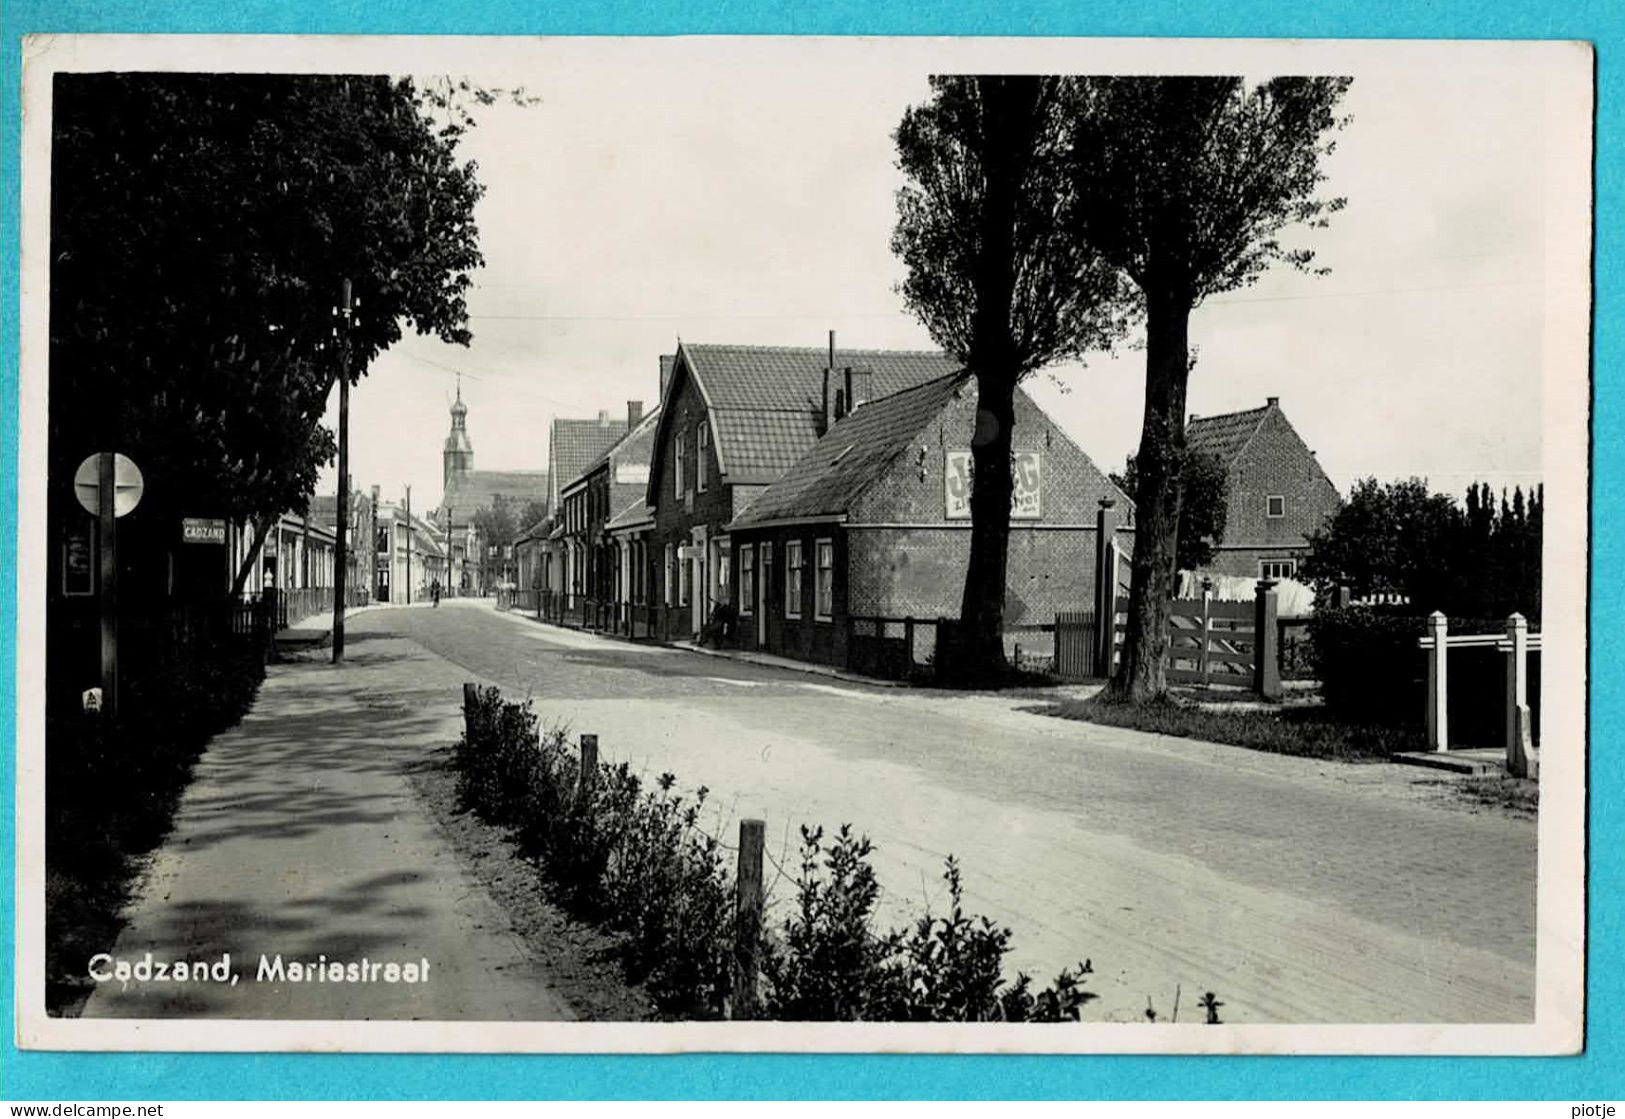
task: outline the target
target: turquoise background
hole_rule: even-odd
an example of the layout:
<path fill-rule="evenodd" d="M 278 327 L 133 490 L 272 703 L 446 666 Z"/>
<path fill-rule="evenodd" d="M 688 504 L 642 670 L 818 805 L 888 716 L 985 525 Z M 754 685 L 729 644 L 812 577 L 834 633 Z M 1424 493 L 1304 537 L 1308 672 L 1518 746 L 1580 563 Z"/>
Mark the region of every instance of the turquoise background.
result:
<path fill-rule="evenodd" d="M 0 1095 L 12 1100 L 283 1098 L 683 1097 L 1396 1098 L 1604 1099 L 1625 1096 L 1622 1066 L 1621 844 L 1625 839 L 1619 806 L 1625 770 L 1608 760 L 1625 713 L 1615 667 L 1625 653 L 1624 631 L 1604 625 L 1593 634 L 1589 1007 L 1591 1023 L 1584 1057 L 1547 1059 L 780 1056 L 597 1057 L 95 1054 L 20 1052 L 15 1048 L 12 966 L 0 966 Z M 7 0 L 0 8 L 3 49 L 3 158 L 0 173 L 0 573 L 0 616 L 8 620 L 0 667 L 6 775 L 15 775 L 15 615 L 18 256 L 21 37 L 34 32 L 637 34 L 729 33 L 1424 38 L 1544 38 L 1590 40 L 1598 46 L 1593 571 L 1625 572 L 1625 428 L 1620 371 L 1625 249 L 1618 234 L 1625 189 L 1625 91 L 1614 51 L 1625 49 L 1625 4 L 1447 0 L 1342 0 L 1334 5 L 1294 0 L 1139 0 L 1135 4 L 890 0 L 805 0 L 786 12 L 776 0 L 741 0 L 715 5 L 602 0 L 546 6 L 512 0 L 385 5 L 325 0 L 197 0 L 187 4 L 146 0 Z M 1625 618 L 1625 581 L 1613 575 L 1593 587 L 1592 619 Z M 7 965 L 14 959 L 14 864 L 6 858 L 0 888 L 0 921 Z M 0 781 L 0 843 L 14 851 L 15 779 Z"/>

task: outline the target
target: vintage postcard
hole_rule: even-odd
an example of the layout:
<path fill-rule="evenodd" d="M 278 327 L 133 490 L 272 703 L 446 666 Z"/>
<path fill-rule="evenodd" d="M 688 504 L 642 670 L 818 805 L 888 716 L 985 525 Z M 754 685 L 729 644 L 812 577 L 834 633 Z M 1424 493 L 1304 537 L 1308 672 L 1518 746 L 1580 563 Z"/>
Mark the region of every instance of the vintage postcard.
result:
<path fill-rule="evenodd" d="M 1583 1048 L 1592 51 L 1579 43 L 809 38 L 495 38 L 68 36 L 29 39 L 25 53 L 18 613 L 18 1044 L 51 1049 L 631 1052 L 790 1051 L 1572 1054 Z"/>

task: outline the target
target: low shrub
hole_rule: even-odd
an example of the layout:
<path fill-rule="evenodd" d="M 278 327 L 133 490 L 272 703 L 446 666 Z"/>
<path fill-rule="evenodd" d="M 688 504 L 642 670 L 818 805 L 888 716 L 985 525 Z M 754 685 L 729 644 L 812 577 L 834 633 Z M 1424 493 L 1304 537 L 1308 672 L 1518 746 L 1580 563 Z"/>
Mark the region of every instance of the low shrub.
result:
<path fill-rule="evenodd" d="M 1362 721 L 1390 724 L 1414 723 L 1425 713 L 1426 687 L 1426 661 L 1416 641 L 1426 633 L 1426 618 L 1357 607 L 1316 611 L 1309 623 L 1310 651 L 1327 710 Z"/>
<path fill-rule="evenodd" d="M 709 791 L 702 786 L 691 798 L 674 792 L 675 776 L 663 772 L 650 789 L 624 764 L 601 764 L 582 782 L 579 755 L 561 728 L 542 731 L 529 703 L 505 703 L 495 688 L 475 690 L 468 700 L 467 729 L 452 751 L 463 804 L 491 823 L 511 825 L 522 848 L 536 857 L 552 890 L 567 907 L 622 934 L 621 955 L 630 979 L 644 984 L 659 1015 L 691 1019 L 720 1018 L 729 1012 L 735 930 L 735 890 L 720 841 L 700 824 Z M 1025 973 L 1006 983 L 1001 970 L 1011 930 L 963 912 L 961 870 L 951 857 L 944 872 L 951 903 L 946 916 L 924 915 L 908 930 L 877 930 L 874 921 L 880 890 L 870 863 L 872 844 L 845 826 L 826 844 L 822 829 L 804 828 L 794 911 L 777 927 L 763 930 L 760 1017 L 803 1020 L 970 1021 L 1075 1021 L 1094 995 L 1084 989 L 1088 961 L 1036 992 Z"/>

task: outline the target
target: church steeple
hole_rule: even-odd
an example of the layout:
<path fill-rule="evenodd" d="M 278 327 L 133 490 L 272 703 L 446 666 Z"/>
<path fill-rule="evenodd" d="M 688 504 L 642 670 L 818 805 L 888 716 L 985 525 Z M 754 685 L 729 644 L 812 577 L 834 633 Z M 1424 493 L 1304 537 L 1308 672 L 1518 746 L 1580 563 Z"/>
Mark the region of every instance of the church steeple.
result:
<path fill-rule="evenodd" d="M 467 410 L 461 399 L 459 373 L 455 400 L 451 408 L 451 428 L 444 445 L 443 458 L 444 473 L 443 484 L 449 490 L 454 479 L 473 471 L 473 448 L 465 427 Z"/>

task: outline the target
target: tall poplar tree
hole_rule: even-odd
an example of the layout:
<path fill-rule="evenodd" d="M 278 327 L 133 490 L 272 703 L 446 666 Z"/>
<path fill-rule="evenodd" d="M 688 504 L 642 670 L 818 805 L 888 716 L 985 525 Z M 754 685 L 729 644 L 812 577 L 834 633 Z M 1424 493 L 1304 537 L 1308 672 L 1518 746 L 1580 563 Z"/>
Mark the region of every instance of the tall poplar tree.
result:
<path fill-rule="evenodd" d="M 1275 78 L 1249 90 L 1235 77 L 1094 77 L 1076 79 L 1077 105 L 1069 150 L 1074 203 L 1070 209 L 1080 241 L 1131 279 L 1143 300 L 1146 336 L 1144 414 L 1136 461 L 1136 526 L 1126 642 L 1115 694 L 1139 701 L 1166 691 L 1169 604 L 1174 587 L 1184 464 L 1187 387 L 1191 368 L 1188 332 L 1190 314 L 1205 298 L 1252 284 L 1273 263 L 1313 271 L 1313 252 L 1285 246 L 1280 235 L 1291 226 L 1323 226 L 1344 200 L 1315 197 L 1324 177 L 1320 161 L 1333 150 L 1332 135 L 1344 124 L 1336 109 L 1350 83 L 1348 78 Z"/>
<path fill-rule="evenodd" d="M 971 546 L 961 603 L 959 656 L 953 670 L 966 679 L 985 679 L 1005 666 L 1002 640 L 1012 494 L 1011 456 L 1015 386 L 1037 368 L 1105 346 L 1122 332 L 1125 306 L 1120 279 L 1076 238 L 1069 212 L 1072 199 L 1065 152 L 1073 119 L 1069 85 L 1061 78 L 1031 76 L 944 76 L 931 78 L 931 100 L 907 110 L 895 134 L 900 166 L 909 179 L 898 195 L 898 219 L 891 245 L 908 270 L 900 293 L 940 346 L 960 359 L 976 379 L 978 410 L 972 443 Z"/>

